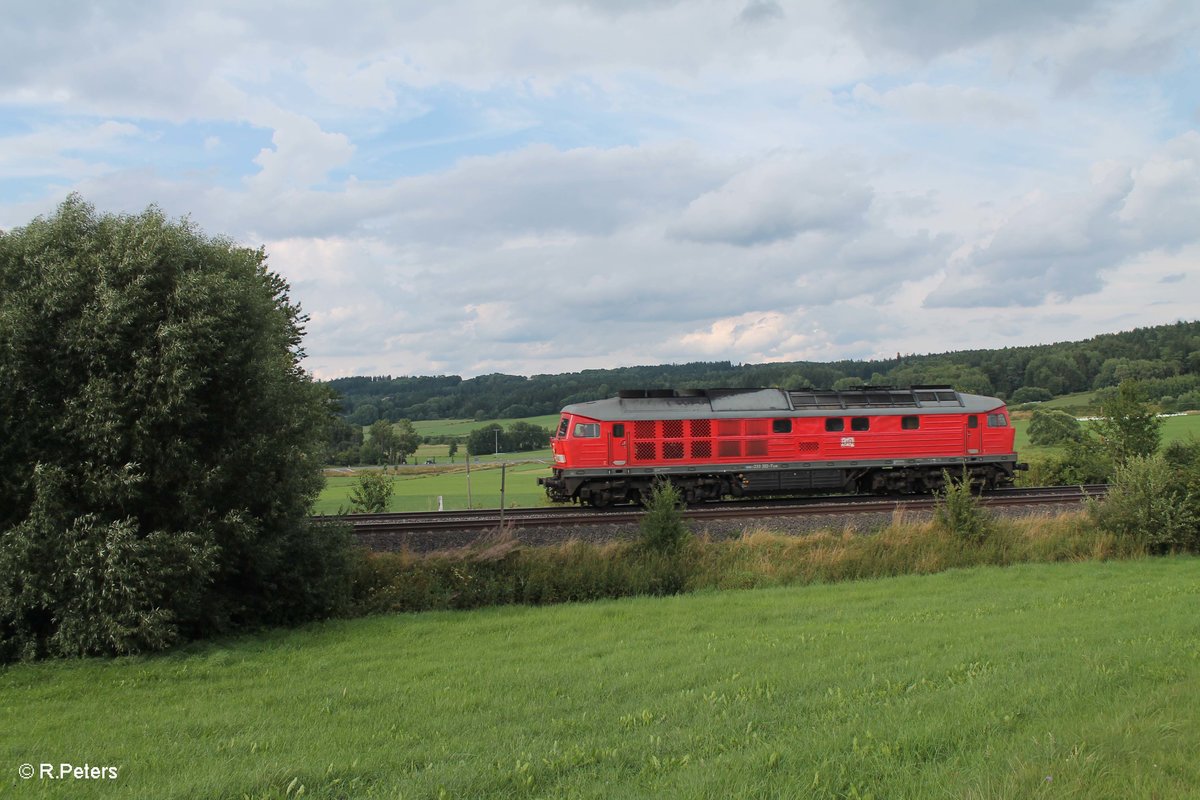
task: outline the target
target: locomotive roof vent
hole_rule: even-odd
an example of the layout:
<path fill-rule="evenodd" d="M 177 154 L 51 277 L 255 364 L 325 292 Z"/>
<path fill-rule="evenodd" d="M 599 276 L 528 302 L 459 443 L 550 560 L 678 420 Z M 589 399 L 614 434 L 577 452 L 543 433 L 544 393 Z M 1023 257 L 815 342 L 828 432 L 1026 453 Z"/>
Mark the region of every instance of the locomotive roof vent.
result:
<path fill-rule="evenodd" d="M 826 410 L 875 408 L 963 406 L 963 402 L 958 393 L 948 386 L 930 387 L 915 387 L 907 389 L 879 386 L 864 386 L 843 390 L 794 390 L 787 392 L 794 409 L 821 409 Z"/>
<path fill-rule="evenodd" d="M 632 402 L 628 407 L 648 411 L 653 407 L 663 409 L 705 403 L 714 411 L 739 410 L 751 411 L 834 410 L 883 408 L 947 408 L 965 406 L 962 396 L 949 385 L 915 385 L 909 388 L 879 385 L 866 385 L 842 390 L 824 389 L 719 388 L 701 389 L 627 389 L 617 392 L 621 403 Z"/>

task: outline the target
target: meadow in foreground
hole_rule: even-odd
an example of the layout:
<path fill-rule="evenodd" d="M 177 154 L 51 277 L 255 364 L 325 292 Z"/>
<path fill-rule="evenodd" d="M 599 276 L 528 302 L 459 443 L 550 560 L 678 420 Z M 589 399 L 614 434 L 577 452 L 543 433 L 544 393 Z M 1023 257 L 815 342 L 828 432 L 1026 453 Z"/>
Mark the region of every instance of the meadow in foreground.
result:
<path fill-rule="evenodd" d="M 0 670 L 2 790 L 12 797 L 832 797 L 1183 797 L 1196 794 L 1200 779 L 1194 744 L 1200 740 L 1200 559 L 1176 558 L 993 567 L 840 584 L 632 599 L 538 608 L 517 607 L 376 617 L 194 646 L 164 656 L 19 665 Z M 45 761 L 117 766 L 116 781 L 20 780 L 17 765 Z"/>

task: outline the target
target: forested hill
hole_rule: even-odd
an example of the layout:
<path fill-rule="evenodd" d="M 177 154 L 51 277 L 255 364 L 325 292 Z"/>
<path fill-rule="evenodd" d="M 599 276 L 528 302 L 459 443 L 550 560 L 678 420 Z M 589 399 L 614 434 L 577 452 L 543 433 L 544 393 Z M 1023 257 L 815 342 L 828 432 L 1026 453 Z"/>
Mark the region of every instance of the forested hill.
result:
<path fill-rule="evenodd" d="M 556 413 L 564 404 L 602 398 L 627 388 L 787 387 L 842 388 L 862 383 L 899 385 L 948 383 L 963 391 L 998 396 L 1012 402 L 1041 400 L 1068 393 L 1113 386 L 1127 378 L 1139 379 L 1149 398 L 1163 402 L 1164 407 L 1200 408 L 1200 321 L 1179 323 L 1098 336 L 1088 340 L 1047 345 L 914 356 L 879 361 L 799 362 L 734 365 L 727 361 L 632 367 L 530 377 L 494 374 L 464 380 L 460 376 L 356 377 L 331 380 L 328 384 L 341 396 L 345 418 L 355 424 L 369 424 L 377 419 L 510 418 Z"/>

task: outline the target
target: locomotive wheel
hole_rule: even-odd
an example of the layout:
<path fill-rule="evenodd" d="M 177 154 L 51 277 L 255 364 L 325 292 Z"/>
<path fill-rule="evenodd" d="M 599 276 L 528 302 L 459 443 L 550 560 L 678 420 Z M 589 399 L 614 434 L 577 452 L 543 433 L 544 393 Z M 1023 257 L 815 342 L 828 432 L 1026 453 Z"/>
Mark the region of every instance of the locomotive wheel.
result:
<path fill-rule="evenodd" d="M 606 508 L 611 505 L 612 501 L 611 493 L 604 491 L 590 494 L 586 501 L 592 508 L 601 509 Z"/>

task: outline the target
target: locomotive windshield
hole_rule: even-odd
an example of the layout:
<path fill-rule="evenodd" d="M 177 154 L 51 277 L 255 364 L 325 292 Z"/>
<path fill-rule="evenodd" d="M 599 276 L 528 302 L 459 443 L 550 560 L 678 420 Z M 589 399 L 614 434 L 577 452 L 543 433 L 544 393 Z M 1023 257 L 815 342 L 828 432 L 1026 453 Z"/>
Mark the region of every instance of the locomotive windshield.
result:
<path fill-rule="evenodd" d="M 564 415 L 561 419 L 560 425 L 555 438 L 565 438 L 569 428 L 569 417 Z"/>

